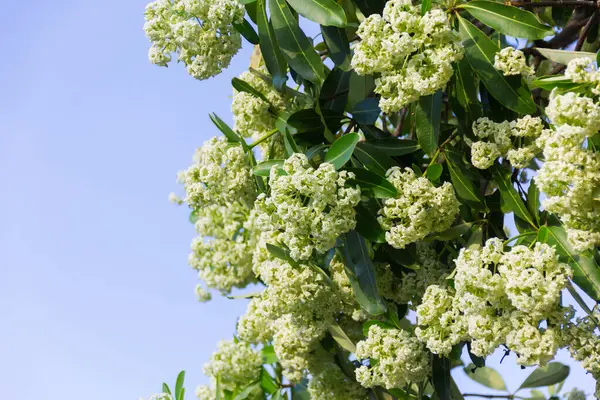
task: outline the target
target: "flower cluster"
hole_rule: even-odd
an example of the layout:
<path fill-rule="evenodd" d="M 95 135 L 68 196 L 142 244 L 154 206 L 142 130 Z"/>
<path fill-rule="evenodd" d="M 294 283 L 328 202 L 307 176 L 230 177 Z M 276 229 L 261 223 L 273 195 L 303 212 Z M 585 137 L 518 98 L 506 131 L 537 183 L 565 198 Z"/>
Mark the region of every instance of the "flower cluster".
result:
<path fill-rule="evenodd" d="M 386 231 L 386 241 L 395 248 L 402 249 L 407 245 L 422 239 L 432 232 L 440 232 L 450 228 L 459 210 L 459 203 L 455 196 L 453 186 L 447 182 L 437 189 L 427 178 L 417 177 L 413 170 L 409 168 L 403 170 L 397 167 L 393 167 L 386 172 L 386 178 L 394 185 L 398 192 L 398 197 L 384 200 L 384 206 L 379 212 L 378 222 Z"/>
<path fill-rule="evenodd" d="M 596 95 L 600 94 L 600 72 L 594 64 L 589 58 L 582 57 L 574 59 L 569 62 L 565 71 L 565 77 L 570 79 L 574 82 L 588 84 L 591 86 L 592 93 Z"/>
<path fill-rule="evenodd" d="M 564 341 L 568 346 L 570 352 L 573 358 L 581 363 L 581 366 L 588 372 L 598 381 L 600 380 L 600 337 L 597 332 L 598 331 L 597 322 L 600 317 L 600 313 L 596 311 L 593 315 L 578 319 L 574 322 L 569 323 L 564 336 Z M 596 393 L 597 399 L 600 394 L 600 383 L 597 382 Z"/>
<path fill-rule="evenodd" d="M 197 79 L 206 79 L 216 75 L 229 66 L 231 60 L 241 47 L 241 37 L 232 24 L 242 22 L 245 12 L 243 5 L 236 0 L 157 0 L 147 5 L 145 13 L 146 21 L 144 27 L 146 35 L 152 43 L 149 53 L 150 62 L 160 66 L 166 66 L 171 60 L 171 53 L 177 52 L 179 61 L 183 62 L 189 74 Z"/>
<path fill-rule="evenodd" d="M 203 371 L 205 375 L 211 378 L 211 386 L 204 385 L 200 386 L 196 389 L 196 396 L 201 400 L 211 400 L 217 397 L 216 391 L 218 386 L 221 392 L 217 395 L 222 398 L 224 390 L 233 391 L 243 389 L 250 382 L 256 381 L 260 376 L 263 361 L 260 353 L 254 350 L 246 342 L 222 341 L 218 345 L 218 350 L 212 356 L 209 362 L 204 365 Z M 217 378 L 219 384 L 217 387 Z"/>
<path fill-rule="evenodd" d="M 486 169 L 492 166 L 498 157 L 505 157 L 516 168 L 525 168 L 532 161 L 539 149 L 536 144 L 535 139 L 541 135 L 543 128 L 543 123 L 540 118 L 527 115 L 514 121 L 504 121 L 500 123 L 495 122 L 486 117 L 480 118 L 474 122 L 472 127 L 474 135 L 484 140 L 474 141 L 471 146 L 471 162 L 477 168 L 482 169 Z"/>
<path fill-rule="evenodd" d="M 489 355 L 502 343 L 518 354 L 518 363 L 524 365 L 544 365 L 553 358 L 561 343 L 560 329 L 555 326 L 558 318 L 552 316 L 560 314 L 560 293 L 566 286 L 571 275 L 570 269 L 559 261 L 553 247 L 537 242 L 533 249 L 519 245 L 505 252 L 501 240 L 494 238 L 488 240 L 483 248 L 462 248 L 455 263 L 454 289 L 435 285 L 429 286 L 417 311 L 418 327 L 415 332 L 417 336 L 433 353 L 448 355 L 454 345 L 466 340 L 471 341 L 471 351 L 482 358 Z M 546 321 L 547 328 L 540 328 L 541 321 Z"/>
<path fill-rule="evenodd" d="M 356 356 L 360 359 L 371 359 L 371 366 L 364 365 L 356 369 L 356 377 L 358 382 L 365 387 L 381 386 L 388 389 L 405 387 L 410 382 L 418 383 L 426 380 L 430 370 L 430 364 L 429 355 L 420 341 L 404 330 L 392 329 L 385 329 L 377 325 L 372 325 L 369 329 L 367 338 L 356 345 Z"/>
<path fill-rule="evenodd" d="M 366 390 L 360 385 L 345 374 L 335 362 L 333 356 L 322 349 L 319 349 L 311 361 L 309 367 L 310 372 L 312 376 L 308 386 L 308 390 L 312 399 L 325 400 L 367 400 L 369 397 Z"/>
<path fill-rule="evenodd" d="M 547 195 L 542 204 L 546 210 L 558 215 L 567 229 L 569 240 L 577 251 L 581 251 L 600 245 L 600 202 L 597 198 L 597 189 L 600 185 L 600 154 L 594 150 L 589 138 L 600 129 L 600 106 L 590 98 L 573 93 L 559 94 L 553 91 L 546 112 L 554 125 L 554 129 L 545 129 L 537 141 L 537 145 L 542 148 L 545 162 L 535 179 L 535 183 L 541 191 Z"/>
<path fill-rule="evenodd" d="M 307 260 L 315 249 L 318 253 L 323 253 L 333 247 L 338 236 L 354 228 L 356 224 L 354 208 L 360 200 L 360 188 L 356 187 L 346 187 L 346 182 L 355 176 L 351 173 L 344 171 L 337 172 L 332 164 L 323 163 L 316 169 L 311 167 L 306 156 L 300 153 L 295 153 L 286 160 L 282 170 L 273 167 L 270 174 L 271 195 L 260 194 L 255 205 L 258 212 L 256 223 L 258 230 L 265 232 L 278 232 L 277 241 L 289 248 L 291 257 L 295 260 Z"/>
<path fill-rule="evenodd" d="M 391 0 L 386 3 L 382 16 L 374 13 L 361 23 L 357 33 L 361 40 L 355 48 L 352 65 L 358 74 L 381 74 L 376 80 L 375 92 L 381 95 L 380 106 L 383 112 L 388 113 L 396 112 L 420 97 L 432 94 L 446 85 L 453 72 L 452 63 L 462 58 L 463 48 L 452 29 L 447 16 L 443 10 L 437 9 L 431 10 L 421 17 L 419 8 L 412 5 L 410 0 Z"/>
<path fill-rule="evenodd" d="M 525 56 L 523 52 L 512 47 L 507 47 L 500 50 L 494 57 L 494 67 L 500 71 L 506 76 L 517 75 L 531 76 L 535 72 L 533 67 L 527 65 Z"/>

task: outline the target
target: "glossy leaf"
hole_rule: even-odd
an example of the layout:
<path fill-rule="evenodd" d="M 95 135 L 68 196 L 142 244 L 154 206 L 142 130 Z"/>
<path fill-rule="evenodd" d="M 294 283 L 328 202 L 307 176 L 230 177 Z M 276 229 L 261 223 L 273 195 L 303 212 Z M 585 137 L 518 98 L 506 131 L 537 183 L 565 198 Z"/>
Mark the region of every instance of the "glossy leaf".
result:
<path fill-rule="evenodd" d="M 346 26 L 347 22 L 346 16 L 343 8 L 333 0 L 287 0 L 291 7 L 301 15 L 310 20 L 324 26 L 331 26 L 342 27 Z"/>
<path fill-rule="evenodd" d="M 176 380 L 175 391 L 175 400 L 181 400 L 183 399 L 183 395 L 182 391 L 185 378 L 185 371 L 181 371 L 178 375 Z"/>
<path fill-rule="evenodd" d="M 322 87 L 319 99 L 320 99 L 321 110 L 327 109 L 335 111 L 342 114 L 344 111 L 348 101 L 350 80 L 351 73 L 335 67 L 328 75 Z"/>
<path fill-rule="evenodd" d="M 265 102 L 270 104 L 269 100 L 265 96 L 265 95 L 260 92 L 245 81 L 238 78 L 234 77 L 231 82 L 234 89 L 240 92 L 245 92 L 251 94 L 256 97 L 264 101 Z"/>
<path fill-rule="evenodd" d="M 570 372 L 570 367 L 557 362 L 552 362 L 543 367 L 538 367 L 529 375 L 518 389 L 528 388 L 532 388 L 552 385 L 564 381 L 568 376 Z"/>
<path fill-rule="evenodd" d="M 447 163 L 451 178 L 452 183 L 457 194 L 460 198 L 473 203 L 483 205 L 483 199 L 478 189 L 472 181 L 467 176 L 468 174 L 462 160 L 462 155 L 452 150 L 446 149 L 444 153 L 446 157 Z"/>
<path fill-rule="evenodd" d="M 337 67 L 346 71 L 350 69 L 351 54 L 349 42 L 345 30 L 337 27 L 325 26 L 321 26 L 321 30 L 326 47 L 328 51 L 328 55 Z"/>
<path fill-rule="evenodd" d="M 369 255 L 366 243 L 363 237 L 355 231 L 350 231 L 345 238 L 342 250 L 347 273 L 353 287 L 356 298 L 358 302 L 365 311 L 372 315 L 379 315 L 386 312 L 386 306 L 378 291 L 376 281 L 375 267 Z"/>
<path fill-rule="evenodd" d="M 367 239 L 375 243 L 385 243 L 385 231 L 380 225 L 377 219 L 377 210 L 379 206 L 375 201 L 371 199 L 374 204 L 374 207 L 370 207 L 372 203 L 360 203 L 355 207 L 356 213 L 356 225 L 355 230 Z"/>
<path fill-rule="evenodd" d="M 254 45 L 259 44 L 259 37 L 254 29 L 247 19 L 244 19 L 242 23 L 236 24 L 238 23 L 233 23 L 234 28 L 249 42 Z"/>
<path fill-rule="evenodd" d="M 536 110 L 536 106 L 531 97 L 531 94 L 520 77 L 506 77 L 494 67 L 494 59 L 495 55 L 500 49 L 491 39 L 469 21 L 459 16 L 459 33 L 465 47 L 465 56 L 471 65 L 473 70 L 479 77 L 491 95 L 506 107 L 514 111 L 525 114 L 533 114 Z"/>
<path fill-rule="evenodd" d="M 355 149 L 354 155 L 367 169 L 375 172 L 385 177 L 386 172 L 391 168 L 398 165 L 394 160 L 371 144 L 373 142 L 360 142 Z"/>
<path fill-rule="evenodd" d="M 268 18 L 266 11 L 266 0 L 258 0 L 257 5 L 257 24 L 260 41 L 260 49 L 267 68 L 273 80 L 273 85 L 277 90 L 281 91 L 285 85 L 287 78 L 287 63 L 281 51 L 272 25 Z"/>
<path fill-rule="evenodd" d="M 260 378 L 260 385 L 261 387 L 266 393 L 271 394 L 278 390 L 278 386 L 274 379 L 263 366 L 262 368 Z"/>
<path fill-rule="evenodd" d="M 560 226 L 542 226 L 539 231 L 538 236 L 538 240 L 555 247 L 558 254 L 563 262 L 567 262 L 571 267 L 573 271 L 573 281 L 587 294 L 596 301 L 600 301 L 600 267 L 594 257 L 578 254 L 572 247 L 567 238 L 567 234 L 564 228 Z"/>
<path fill-rule="evenodd" d="M 235 396 L 234 400 L 244 400 L 248 399 L 249 396 L 258 390 L 261 389 L 261 382 L 259 381 L 257 382 L 253 382 L 248 385 L 241 391 Z"/>
<path fill-rule="evenodd" d="M 540 23 L 533 13 L 514 7 L 495 2 L 482 0 L 477 0 L 459 5 L 458 8 L 466 9 L 470 14 L 486 25 L 505 35 L 510 36 L 535 40 L 554 35 L 553 29 L 549 26 Z"/>
<path fill-rule="evenodd" d="M 567 64 L 572 60 L 576 58 L 586 58 L 590 60 L 590 62 L 596 62 L 596 54 L 587 52 L 577 51 L 561 50 L 542 48 L 535 48 L 541 55 L 554 62 L 562 64 Z"/>
<path fill-rule="evenodd" d="M 253 168 L 253 171 L 254 175 L 260 176 L 264 176 L 268 177 L 273 166 L 276 166 L 281 168 L 283 165 L 285 160 L 279 159 L 272 159 L 274 160 L 270 160 L 264 161 L 260 163 Z"/>
<path fill-rule="evenodd" d="M 339 325 L 335 324 L 329 327 L 329 332 L 332 336 L 335 341 L 344 349 L 352 353 L 356 352 L 356 346 Z"/>
<path fill-rule="evenodd" d="M 535 228 L 536 225 L 530 213 L 518 192 L 514 187 L 512 183 L 509 171 L 505 171 L 496 163 L 491 169 L 494 180 L 498 185 L 503 203 L 507 209 L 513 212 L 517 216 L 525 221 Z"/>
<path fill-rule="evenodd" d="M 436 394 L 438 395 L 439 400 L 451 400 L 451 391 L 450 360 L 445 357 L 441 357 L 437 355 L 433 355 L 432 360 L 432 379 Z"/>
<path fill-rule="evenodd" d="M 284 140 L 284 146 L 286 150 L 288 157 L 295 153 L 299 153 L 300 151 L 296 143 L 289 130 L 287 129 L 286 128 L 283 134 Z"/>
<path fill-rule="evenodd" d="M 367 17 L 373 14 L 381 14 L 384 8 L 385 4 L 387 0 L 355 0 L 356 5 L 357 5 L 363 14 Z"/>
<path fill-rule="evenodd" d="M 443 166 L 440 164 L 433 164 L 428 166 L 425 172 L 426 175 L 428 179 L 432 182 L 438 182 L 443 172 Z"/>
<path fill-rule="evenodd" d="M 535 88 L 539 88 L 550 91 L 555 88 L 567 90 L 575 90 L 582 86 L 582 84 L 573 82 L 571 79 L 567 78 L 562 75 L 556 75 L 552 76 L 547 76 L 541 77 L 536 79 L 531 82 L 531 87 Z"/>
<path fill-rule="evenodd" d="M 333 143 L 325 156 L 325 162 L 333 164 L 336 169 L 342 168 L 349 160 L 360 138 L 358 133 L 353 132 L 342 136 Z"/>
<path fill-rule="evenodd" d="M 214 124 L 223 134 L 230 142 L 238 143 L 242 143 L 242 138 L 236 133 L 217 115 L 214 113 L 209 115 L 210 119 Z"/>
<path fill-rule="evenodd" d="M 507 389 L 506 385 L 500 374 L 495 370 L 491 368 L 487 367 L 477 367 L 473 364 L 469 364 L 468 366 L 464 367 L 464 371 L 470 378 L 479 383 L 489 388 L 497 390 L 501 390 L 506 391 Z"/>
<path fill-rule="evenodd" d="M 371 125 L 376 122 L 381 111 L 379 107 L 379 99 L 374 97 L 370 97 L 363 100 L 357 104 L 352 110 L 353 119 L 360 125 Z"/>
<path fill-rule="evenodd" d="M 320 57 L 314 49 L 312 44 L 299 26 L 298 22 L 287 4 L 286 0 L 269 0 L 271 19 L 277 41 L 282 51 L 284 57 L 292 68 L 304 78 L 313 83 L 318 84 L 322 83 L 325 78 L 324 66 Z"/>
<path fill-rule="evenodd" d="M 420 149 L 420 146 L 417 141 L 405 139 L 381 139 L 377 140 L 368 142 L 369 145 L 379 150 L 385 154 L 389 156 L 401 156 L 407 154 L 413 153 Z"/>
<path fill-rule="evenodd" d="M 325 128 L 322 121 L 324 119 L 327 126 L 330 131 L 335 132 L 342 126 L 342 119 L 345 118 L 343 114 L 333 110 L 322 109 L 321 112 L 323 119 L 316 111 L 317 110 L 311 108 L 298 111 L 287 118 L 286 124 L 293 128 L 294 135 L 298 135 L 307 141 L 309 137 L 314 136 L 318 142 L 322 142 Z"/>
<path fill-rule="evenodd" d="M 348 180 L 349 185 L 358 184 L 364 194 L 368 194 L 376 198 L 392 198 L 397 196 L 397 190 L 389 181 L 382 176 L 374 172 L 360 168 L 348 168 L 347 170 L 355 175 L 355 177 Z"/>
<path fill-rule="evenodd" d="M 370 96 L 373 91 L 375 87 L 374 78 L 370 75 L 361 75 L 357 74 L 354 70 L 352 70 L 350 80 L 350 88 L 348 104 L 348 109 L 352 109 L 359 103 Z"/>
<path fill-rule="evenodd" d="M 433 156 L 437 149 L 440 131 L 442 96 L 442 92 L 441 90 L 432 95 L 420 97 L 415 111 L 416 117 L 416 129 L 418 141 L 421 147 L 429 156 Z"/>

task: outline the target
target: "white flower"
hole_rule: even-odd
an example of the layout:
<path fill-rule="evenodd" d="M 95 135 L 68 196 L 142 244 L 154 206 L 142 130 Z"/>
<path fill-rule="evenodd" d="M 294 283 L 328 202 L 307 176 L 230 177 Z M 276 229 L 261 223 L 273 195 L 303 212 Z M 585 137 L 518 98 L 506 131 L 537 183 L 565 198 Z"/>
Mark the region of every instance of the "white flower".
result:
<path fill-rule="evenodd" d="M 527 66 L 525 56 L 523 52 L 512 47 L 508 47 L 501 49 L 495 56 L 494 61 L 494 67 L 499 70 L 502 71 L 505 76 L 514 75 L 533 75 L 535 71 L 534 71 L 533 67 Z"/>

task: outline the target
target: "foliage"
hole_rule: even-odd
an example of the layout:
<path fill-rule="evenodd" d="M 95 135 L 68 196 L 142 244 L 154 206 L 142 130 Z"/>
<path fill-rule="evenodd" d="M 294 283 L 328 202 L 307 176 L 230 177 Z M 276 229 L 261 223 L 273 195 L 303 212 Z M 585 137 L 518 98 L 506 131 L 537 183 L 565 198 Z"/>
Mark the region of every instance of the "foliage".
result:
<path fill-rule="evenodd" d="M 208 79 L 226 68 L 244 40 L 255 47 L 249 70 L 233 80 L 233 128 L 213 113 L 210 118 L 223 136 L 210 139 L 196 151 L 191 167 L 178 175 L 185 194 L 171 201 L 188 204 L 197 233 L 189 260 L 205 284 L 197 289 L 199 300 L 208 301 L 215 290 L 231 298 L 250 298 L 247 313 L 240 318 L 233 341 L 223 342 L 204 369 L 212 383 L 196 390 L 199 399 L 460 399 L 477 394 L 462 393 L 450 374 L 465 348 L 473 363 L 463 368 L 468 377 L 512 400 L 520 390 L 531 390 L 531 398 L 545 397 L 536 387 L 547 387 L 550 396 L 578 399 L 592 391 L 560 393 L 570 368 L 552 361 L 559 349 L 566 348 L 596 380 L 600 379 L 599 311 L 584 300 L 600 301 L 600 71 L 596 68 L 600 6 L 592 1 L 535 2 L 368 0 L 159 0 L 147 5 L 145 31 L 152 44 L 149 54 L 152 63 L 166 67 L 175 52 L 194 79 Z M 499 347 L 516 354 L 517 365 L 538 367 L 511 393 L 503 379 L 485 360 Z M 172 395 L 167 384 L 156 398 L 183 400 L 183 372 Z M 568 291 L 586 315 L 578 315 L 562 298 Z M 262 291 L 237 297 L 231 292 L 251 286 Z"/>

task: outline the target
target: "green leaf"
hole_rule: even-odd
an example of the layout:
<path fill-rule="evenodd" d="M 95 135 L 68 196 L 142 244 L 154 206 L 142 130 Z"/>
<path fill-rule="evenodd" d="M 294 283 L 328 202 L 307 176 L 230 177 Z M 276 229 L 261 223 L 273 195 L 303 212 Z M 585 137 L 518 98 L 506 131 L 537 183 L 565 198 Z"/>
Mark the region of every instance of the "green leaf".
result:
<path fill-rule="evenodd" d="M 432 0 L 423 0 L 421 4 L 421 9 L 420 11 L 422 16 L 426 14 L 429 10 L 430 11 L 432 3 Z"/>
<path fill-rule="evenodd" d="M 504 77 L 503 74 L 494 67 L 494 60 L 495 54 L 499 51 L 499 47 L 480 30 L 470 22 L 462 17 L 458 17 L 459 21 L 459 33 L 465 47 L 465 55 L 471 65 L 473 70 L 479 77 L 491 95 L 506 107 L 514 111 L 524 114 L 533 114 L 536 110 L 536 106 L 531 97 L 531 94 L 523 82 L 521 77 Z"/>
<path fill-rule="evenodd" d="M 270 160 L 264 161 L 260 163 L 253 168 L 253 171 L 254 175 L 260 176 L 264 176 L 268 177 L 273 166 L 277 166 L 281 168 L 283 165 L 285 160 L 279 159 L 272 159 L 274 160 Z"/>
<path fill-rule="evenodd" d="M 437 149 L 440 131 L 442 96 L 442 91 L 438 90 L 435 94 L 421 97 L 418 102 L 415 112 L 416 116 L 416 130 L 419 143 L 422 149 L 430 156 L 434 155 Z"/>
<path fill-rule="evenodd" d="M 301 382 L 294 384 L 292 388 L 291 387 L 292 397 L 291 395 L 292 400 L 310 400 L 311 398 L 310 394 L 308 391 L 308 380 L 304 377 Z"/>
<path fill-rule="evenodd" d="M 360 142 L 355 149 L 354 155 L 366 168 L 372 171 L 385 176 L 386 172 L 391 168 L 398 165 L 393 159 L 373 146 L 368 142 Z"/>
<path fill-rule="evenodd" d="M 531 214 L 534 218 L 536 223 L 539 225 L 540 221 L 540 211 L 539 213 L 540 205 L 540 192 L 532 180 L 529 185 L 527 196 L 527 205 L 529 210 Z"/>
<path fill-rule="evenodd" d="M 264 101 L 265 102 L 270 104 L 269 100 L 260 92 L 245 81 L 235 77 L 231 81 L 233 88 L 240 92 L 245 92 L 251 94 L 256 97 Z"/>
<path fill-rule="evenodd" d="M 375 87 L 374 78 L 370 75 L 361 75 L 357 74 L 355 70 L 351 70 L 350 85 L 349 99 L 348 104 L 348 109 L 352 109 L 359 103 L 363 100 L 369 97 L 373 91 Z"/>
<path fill-rule="evenodd" d="M 290 156 L 295 153 L 300 153 L 300 151 L 294 139 L 291 135 L 290 131 L 286 128 L 283 135 L 284 137 L 284 145 L 288 156 Z"/>
<path fill-rule="evenodd" d="M 329 327 L 329 331 L 335 341 L 344 349 L 352 353 L 356 352 L 356 346 L 339 325 L 335 324 Z"/>
<path fill-rule="evenodd" d="M 368 338 L 368 333 L 371 326 L 375 325 L 383 329 L 394 329 L 394 325 L 393 325 L 389 323 L 377 320 L 368 320 L 363 323 L 362 328 L 363 335 Z"/>
<path fill-rule="evenodd" d="M 178 375 L 176 380 L 175 391 L 175 400 L 183 400 L 183 395 L 182 391 L 185 378 L 185 371 L 181 371 Z"/>
<path fill-rule="evenodd" d="M 353 119 L 360 125 L 370 125 L 374 124 L 382 110 L 379 107 L 379 99 L 374 97 L 369 97 L 359 102 L 352 110 Z"/>
<path fill-rule="evenodd" d="M 456 65 L 453 80 L 455 90 L 450 94 L 449 101 L 456 116 L 460 127 L 464 131 L 469 135 L 472 131 L 472 123 L 484 115 L 481 103 L 479 100 L 478 82 L 468 60 L 463 57 Z"/>
<path fill-rule="evenodd" d="M 277 90 L 282 91 L 287 80 L 287 64 L 279 46 L 274 30 L 273 26 L 269 20 L 266 11 L 266 0 L 258 0 L 257 13 L 257 24 L 260 41 L 260 49 L 267 68 L 273 80 L 273 85 Z"/>
<path fill-rule="evenodd" d="M 317 142 L 322 142 L 323 140 L 325 128 L 322 121 L 321 115 L 318 114 L 314 108 L 297 111 L 287 118 L 287 125 L 293 128 L 294 134 L 299 136 L 308 141 L 313 136 Z M 321 112 L 329 130 L 336 133 L 342 125 L 342 119 L 345 118 L 343 114 L 333 110 L 322 109 Z M 285 125 L 281 127 L 285 128 Z"/>
<path fill-rule="evenodd" d="M 259 381 L 257 382 L 253 382 L 248 385 L 241 391 L 235 396 L 234 400 L 244 400 L 248 398 L 253 392 L 257 391 L 257 389 L 261 389 L 261 382 Z"/>
<path fill-rule="evenodd" d="M 374 172 L 360 168 L 348 168 L 347 170 L 355 174 L 354 178 L 348 180 L 348 184 L 357 184 L 360 186 L 362 193 L 366 192 L 376 198 L 392 198 L 397 196 L 397 190 L 386 178 Z"/>
<path fill-rule="evenodd" d="M 214 113 L 209 115 L 210 119 L 214 124 L 224 135 L 230 142 L 238 143 L 242 143 L 242 138 L 236 133 L 217 115 Z"/>
<path fill-rule="evenodd" d="M 437 355 L 433 355 L 432 364 L 432 375 L 433 385 L 438 396 L 440 400 L 451 400 L 451 391 L 450 360 L 445 357 L 441 357 Z"/>
<path fill-rule="evenodd" d="M 322 25 L 321 30 L 326 47 L 328 51 L 328 55 L 337 67 L 348 72 L 350 69 L 351 53 L 348 38 L 344 29 Z"/>
<path fill-rule="evenodd" d="M 250 43 L 255 45 L 259 44 L 259 37 L 254 29 L 247 19 L 244 19 L 242 23 L 233 23 L 234 28 Z"/>
<path fill-rule="evenodd" d="M 404 139 L 380 139 L 376 140 L 367 142 L 371 146 L 379 150 L 385 154 L 389 156 L 400 156 L 412 153 L 420 149 L 420 145 L 416 141 L 412 140 Z"/>
<path fill-rule="evenodd" d="M 366 242 L 362 236 L 355 231 L 350 231 L 346 236 L 344 240 L 343 255 L 348 277 L 352 284 L 357 301 L 365 311 L 372 315 L 379 315 L 386 312 L 386 306 L 378 291 L 376 282 L 375 267 L 368 253 Z"/>
<path fill-rule="evenodd" d="M 263 390 L 268 394 L 272 394 L 276 391 L 278 390 L 278 386 L 273 378 L 263 366 L 261 370 L 260 381 L 260 385 Z"/>
<path fill-rule="evenodd" d="M 272 395 L 271 400 L 283 400 L 284 396 L 281 391 L 282 390 L 277 390 L 277 392 Z"/>
<path fill-rule="evenodd" d="M 278 358 L 275 353 L 274 348 L 272 345 L 266 345 L 262 348 L 261 353 L 263 361 L 263 364 L 273 364 L 277 362 L 278 362 Z"/>
<path fill-rule="evenodd" d="M 384 8 L 385 4 L 387 0 L 355 0 L 356 5 L 357 5 L 366 18 L 367 17 L 373 14 L 381 14 Z"/>
<path fill-rule="evenodd" d="M 287 0 L 291 7 L 301 15 L 310 20 L 324 26 L 346 27 L 347 22 L 346 16 L 343 8 L 333 0 Z"/>
<path fill-rule="evenodd" d="M 484 201 L 479 191 L 471 180 L 466 177 L 468 173 L 463 163 L 461 154 L 449 149 L 445 149 L 444 153 L 446 157 L 448 169 L 449 169 L 451 180 L 455 190 L 458 196 L 463 199 L 479 205 L 484 205 Z"/>
<path fill-rule="evenodd" d="M 531 390 L 531 397 L 528 399 L 533 400 L 545 400 L 546 398 L 546 397 L 543 392 L 533 389 L 535 390 Z"/>
<path fill-rule="evenodd" d="M 343 115 L 348 100 L 349 92 L 349 86 L 351 73 L 348 71 L 344 71 L 339 68 L 334 68 L 328 75 L 322 87 L 319 99 L 322 111 L 326 109 L 335 111 Z"/>
<path fill-rule="evenodd" d="M 587 52 L 577 51 L 559 50 L 543 48 L 538 48 L 534 48 L 542 55 L 548 59 L 554 62 L 562 64 L 567 64 L 572 60 L 576 58 L 580 58 L 584 57 L 589 59 L 591 63 L 596 61 L 596 54 Z"/>
<path fill-rule="evenodd" d="M 169 394 L 170 395 L 172 394 L 170 389 L 168 385 L 169 384 L 163 383 L 162 386 L 162 392 L 165 393 Z"/>
<path fill-rule="evenodd" d="M 558 254 L 563 262 L 567 262 L 573 270 L 573 281 L 587 294 L 596 301 L 600 301 L 600 267 L 594 258 L 585 255 L 579 254 L 572 248 L 567 238 L 567 234 L 562 226 L 542 226 L 539 231 L 538 236 L 538 240 L 555 247 Z"/>
<path fill-rule="evenodd" d="M 314 49 L 312 44 L 299 26 L 297 21 L 286 2 L 286 0 L 269 0 L 271 15 L 271 20 L 278 43 L 282 51 L 284 57 L 292 68 L 301 76 L 312 83 L 321 84 L 325 78 L 324 66 L 320 57 Z"/>
<path fill-rule="evenodd" d="M 473 16 L 486 25 L 505 35 L 515 37 L 531 39 L 532 40 L 541 39 L 555 34 L 552 28 L 539 22 L 533 13 L 514 7 L 491 1 L 475 0 L 458 6 L 457 8 L 465 9 Z"/>
<path fill-rule="evenodd" d="M 501 376 L 497 371 L 491 368 L 487 367 L 477 367 L 472 363 L 465 367 L 464 366 L 464 371 L 470 378 L 479 383 L 489 388 L 493 389 L 506 391 L 507 389 L 506 385 Z"/>
<path fill-rule="evenodd" d="M 297 262 L 293 259 L 290 256 L 288 252 L 284 249 L 278 246 L 271 244 L 267 243 L 266 246 L 267 250 L 275 257 L 287 262 L 291 265 L 296 266 Z"/>
<path fill-rule="evenodd" d="M 564 381 L 568 376 L 570 371 L 570 367 L 557 362 L 552 362 L 543 367 L 538 367 L 531 373 L 521 385 L 518 389 L 528 388 L 532 388 L 552 385 Z"/>
<path fill-rule="evenodd" d="M 325 156 L 324 162 L 331 163 L 338 170 L 343 167 L 350 158 L 360 138 L 359 133 L 353 132 L 340 137 L 334 142 Z"/>
<path fill-rule="evenodd" d="M 443 166 L 440 164 L 435 163 L 437 164 L 432 164 L 428 166 L 425 172 L 428 179 L 432 182 L 438 182 L 440 178 L 443 171 Z"/>
<path fill-rule="evenodd" d="M 425 241 L 437 240 L 440 241 L 446 241 L 453 240 L 457 238 L 462 236 L 471 230 L 473 223 L 471 222 L 464 222 L 464 223 L 457 225 L 446 230 L 442 232 L 433 234 L 427 237 Z"/>
<path fill-rule="evenodd" d="M 485 358 L 474 354 L 471 351 L 471 342 L 467 342 L 467 346 L 468 352 L 469 357 L 475 366 L 480 368 L 481 367 L 485 367 Z"/>
<path fill-rule="evenodd" d="M 385 232 L 381 227 L 377 219 L 377 208 L 379 207 L 375 200 L 371 200 L 373 207 L 368 207 L 372 204 L 363 205 L 363 202 L 359 203 L 355 208 L 356 212 L 356 225 L 355 230 L 367 239 L 376 243 L 385 243 Z"/>
<path fill-rule="evenodd" d="M 550 91 L 555 88 L 566 90 L 575 90 L 582 86 L 582 84 L 573 82 L 571 79 L 567 78 L 562 75 L 555 75 L 553 76 L 546 76 L 538 78 L 532 81 L 530 85 L 533 88 L 539 88 Z"/>
<path fill-rule="evenodd" d="M 516 189 L 513 186 L 510 175 L 510 171 L 505 171 L 496 163 L 491 169 L 494 180 L 498 185 L 503 203 L 505 206 L 517 216 L 536 228 L 535 223 L 523 201 Z"/>

